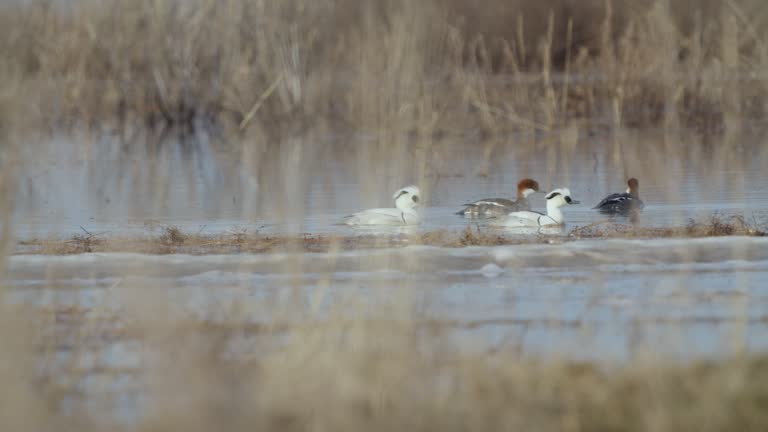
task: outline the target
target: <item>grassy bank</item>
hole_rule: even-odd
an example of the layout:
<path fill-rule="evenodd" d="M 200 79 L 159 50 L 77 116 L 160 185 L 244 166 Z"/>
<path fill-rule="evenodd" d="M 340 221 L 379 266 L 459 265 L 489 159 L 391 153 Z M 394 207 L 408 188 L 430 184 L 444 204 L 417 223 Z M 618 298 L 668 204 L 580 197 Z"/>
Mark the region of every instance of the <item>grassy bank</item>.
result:
<path fill-rule="evenodd" d="M 5 4 L 0 9 L 0 104 L 7 127 L 84 125 L 123 128 L 218 124 L 231 131 L 246 130 L 271 136 L 316 128 L 351 129 L 391 134 L 461 134 L 471 127 L 487 135 L 517 130 L 547 130 L 569 124 L 644 126 L 691 126 L 713 130 L 736 127 L 738 118 L 764 118 L 766 107 L 768 54 L 765 29 L 768 15 L 760 0 L 705 1 L 659 0 L 642 3 L 618 1 L 521 0 L 484 2 L 481 7 L 464 0 L 409 2 L 400 0 L 250 1 L 81 0 L 66 2 L 35 0 Z"/>

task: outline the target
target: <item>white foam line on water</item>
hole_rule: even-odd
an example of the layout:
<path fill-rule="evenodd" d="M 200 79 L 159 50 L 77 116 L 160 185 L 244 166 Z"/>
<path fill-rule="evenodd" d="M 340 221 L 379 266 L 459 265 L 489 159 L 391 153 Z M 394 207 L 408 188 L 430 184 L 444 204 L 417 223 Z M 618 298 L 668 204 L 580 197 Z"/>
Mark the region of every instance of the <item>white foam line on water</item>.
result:
<path fill-rule="evenodd" d="M 700 273 L 707 272 L 740 271 L 768 271 L 768 260 L 749 261 L 743 260 L 727 260 L 714 263 L 710 262 L 678 263 L 658 264 L 609 264 L 596 266 L 597 271 L 608 272 L 652 273 L 665 272 L 695 271 Z"/>
<path fill-rule="evenodd" d="M 666 252 L 674 251 L 687 252 L 698 250 L 712 250 L 717 246 L 728 247 L 728 251 L 737 250 L 741 247 L 768 247 L 768 238 L 748 237 L 715 237 L 711 238 L 681 239 L 622 239 L 592 240 L 568 242 L 557 245 L 543 245 L 539 244 L 531 245 L 497 246 L 492 249 L 493 257 L 500 261 L 504 261 L 537 256 L 560 257 L 570 257 L 589 252 L 619 254 L 614 256 L 618 259 L 625 259 L 638 256 L 642 254 L 662 250 Z"/>
<path fill-rule="evenodd" d="M 106 290 L 120 285 L 137 286 L 166 286 L 178 288 L 191 287 L 244 287 L 257 283 L 278 282 L 295 279 L 297 275 L 288 273 L 272 273 L 236 272 L 217 270 L 207 270 L 202 272 L 172 276 L 145 276 L 115 277 L 73 278 L 39 279 L 23 279 L 7 280 L 6 284 L 10 287 L 22 290 L 35 290 L 54 287 L 56 291 L 71 289 L 76 290 L 94 288 Z M 407 276 L 404 272 L 393 270 L 374 270 L 372 271 L 346 271 L 333 273 L 333 280 L 339 282 L 361 280 L 359 281 L 372 280 L 382 281 L 392 279 L 402 280 Z M 300 275 L 302 283 L 308 283 L 328 278 L 328 273 L 308 272 Z"/>
<path fill-rule="evenodd" d="M 569 249 L 576 250 L 589 249 L 604 245 L 629 247 L 658 248 L 720 244 L 768 245 L 768 237 L 732 236 L 720 237 L 653 239 L 601 239 L 572 241 L 555 244 L 527 244 L 496 246 L 471 246 L 456 248 L 425 245 L 409 245 L 401 247 L 348 250 L 329 253 L 308 252 L 292 253 L 273 253 L 209 254 L 202 255 L 192 254 L 166 254 L 162 255 L 127 252 L 104 252 L 67 255 L 20 254 L 9 257 L 10 262 L 25 262 L 34 263 L 55 261 L 60 262 L 95 262 L 102 258 L 135 259 L 141 258 L 169 262 L 203 260 L 255 259 L 261 261 L 268 260 L 272 261 L 299 255 L 308 256 L 367 256 L 397 252 L 439 252 L 453 256 L 474 256 L 492 251 L 503 252 L 511 249 L 528 250 L 548 250 L 552 251 Z"/>
<path fill-rule="evenodd" d="M 153 255 L 134 253 L 93 253 L 62 256 L 40 255 L 17 255 L 9 258 L 10 279 L 15 280 L 34 280 L 46 278 L 40 273 L 53 268 L 54 275 L 82 278 L 82 273 L 93 272 L 95 277 L 139 275 L 148 271 L 148 276 L 168 275 L 189 277 L 207 271 L 234 271 L 241 266 L 253 273 L 271 274 L 296 272 L 297 266 L 281 269 L 279 264 L 291 264 L 293 259 L 308 274 L 319 272 L 380 271 L 415 264 L 409 271 L 432 272 L 441 269 L 453 272 L 479 272 L 484 265 L 493 264 L 503 269 L 510 266 L 524 268 L 591 267 L 597 270 L 620 271 L 647 271 L 657 265 L 668 266 L 680 265 L 690 269 L 708 270 L 706 267 L 690 267 L 695 263 L 719 263 L 717 270 L 730 266 L 736 269 L 759 269 L 768 258 L 768 238 L 737 237 L 718 238 L 638 240 L 617 239 L 576 241 L 553 245 L 482 246 L 463 248 L 448 248 L 432 246 L 408 246 L 399 248 L 358 250 L 327 253 L 274 253 L 223 255 Z M 400 261 L 382 260 L 377 263 L 376 258 L 388 258 L 397 257 Z"/>
<path fill-rule="evenodd" d="M 72 265 L 121 263 L 140 264 L 145 263 L 154 265 L 161 264 L 173 265 L 178 264 L 192 265 L 197 264 L 247 264 L 278 263 L 293 258 L 311 259 L 364 258 L 373 258 L 380 256 L 419 254 L 439 255 L 459 257 L 480 256 L 489 254 L 490 247 L 473 247 L 460 249 L 418 245 L 393 248 L 365 249 L 327 253 L 308 252 L 294 253 L 223 254 L 209 254 L 205 255 L 177 254 L 159 255 L 135 253 L 113 252 L 86 253 L 74 255 L 14 255 L 9 258 L 9 265 L 13 267 L 50 265 L 54 264 L 61 267 Z"/>
<path fill-rule="evenodd" d="M 162 264 L 210 264 L 225 263 L 229 264 L 236 263 L 276 263 L 287 259 L 293 255 L 282 253 L 229 255 L 223 254 L 201 255 L 179 254 L 160 255 L 116 252 L 106 252 L 102 253 L 88 253 L 73 255 L 17 255 L 9 257 L 9 264 L 12 268 L 20 266 L 37 266 L 54 264 L 62 267 L 70 265 L 80 266 L 87 264 L 127 263 L 136 264 L 141 264 L 145 263 L 153 265 Z"/>
<path fill-rule="evenodd" d="M 183 287 L 188 286 L 206 286 L 210 285 L 221 286 L 242 286 L 251 282 L 271 281 L 290 280 L 297 277 L 292 274 L 265 274 L 246 272 L 233 272 L 216 270 L 212 270 L 195 274 L 187 275 L 172 279 L 173 283 L 177 286 Z M 377 271 L 343 272 L 335 272 L 333 277 L 334 281 L 354 280 L 358 279 L 362 280 L 367 279 L 381 280 L 387 278 L 402 278 L 406 275 L 402 272 L 391 270 L 379 270 Z M 327 277 L 327 274 L 313 272 L 301 274 L 302 280 L 306 282 L 320 279 Z M 153 280 L 153 278 L 145 278 L 148 280 Z"/>
<path fill-rule="evenodd" d="M 98 287 L 102 286 L 106 288 L 112 287 L 123 280 L 123 278 L 117 277 L 104 277 L 102 278 L 76 278 L 56 280 L 54 284 L 50 279 L 26 279 L 7 281 L 10 285 L 16 288 L 27 288 L 50 287 L 52 284 L 59 288 L 70 288 L 79 289 L 88 286 Z"/>

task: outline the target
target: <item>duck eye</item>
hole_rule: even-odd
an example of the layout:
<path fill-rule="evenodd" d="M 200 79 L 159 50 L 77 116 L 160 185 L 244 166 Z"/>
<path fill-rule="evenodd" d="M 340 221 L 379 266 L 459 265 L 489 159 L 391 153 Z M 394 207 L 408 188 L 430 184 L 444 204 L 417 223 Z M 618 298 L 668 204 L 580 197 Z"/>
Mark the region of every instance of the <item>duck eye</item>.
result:
<path fill-rule="evenodd" d="M 419 197 L 415 195 L 413 196 L 412 197 L 413 202 L 418 203 L 419 201 Z"/>
<path fill-rule="evenodd" d="M 565 199 L 566 202 L 570 204 L 572 201 L 571 197 L 570 196 L 566 196 Z"/>

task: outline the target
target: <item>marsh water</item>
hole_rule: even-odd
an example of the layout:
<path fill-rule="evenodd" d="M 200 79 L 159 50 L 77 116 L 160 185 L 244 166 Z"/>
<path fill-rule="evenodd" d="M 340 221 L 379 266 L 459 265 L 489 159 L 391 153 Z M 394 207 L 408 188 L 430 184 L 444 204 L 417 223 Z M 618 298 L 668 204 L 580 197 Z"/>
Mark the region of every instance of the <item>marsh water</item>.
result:
<path fill-rule="evenodd" d="M 734 143 L 696 141 L 680 145 L 694 148 L 696 152 L 671 150 L 654 142 L 655 138 L 633 137 L 628 150 L 616 151 L 614 142 L 623 138 L 581 137 L 577 149 L 559 150 L 556 141 L 547 149 L 547 138 L 537 138 L 539 146 L 529 151 L 531 137 L 515 139 L 523 141 L 497 144 L 488 158 L 483 153 L 484 144 L 456 142 L 438 145 L 442 150 L 425 163 L 434 168 L 426 172 L 409 172 L 405 169 L 387 169 L 387 165 L 408 166 L 414 153 L 407 149 L 395 161 L 360 161 L 360 156 L 349 150 L 318 151 L 276 156 L 277 161 L 244 163 L 239 155 L 227 154 L 209 139 L 173 140 L 151 148 L 143 142 L 127 144 L 115 138 L 92 139 L 64 137 L 29 146 L 35 150 L 24 156 L 14 223 L 18 238 L 72 235 L 86 231 L 109 234 L 144 233 L 160 226 L 175 225 L 188 232 L 213 233 L 243 228 L 268 234 L 296 233 L 347 234 L 355 232 L 339 224 L 344 216 L 363 208 L 392 206 L 392 192 L 406 184 L 418 183 L 424 196 L 423 223 L 417 230 L 462 229 L 472 222 L 454 215 L 463 203 L 486 197 L 514 197 L 516 181 L 525 176 L 539 180 L 543 191 L 566 185 L 581 204 L 566 208 L 568 228 L 606 220 L 591 209 L 606 194 L 625 191 L 628 176 L 640 177 L 641 196 L 647 206 L 637 223 L 646 226 L 683 225 L 690 219 L 703 220 L 715 214 L 760 217 L 768 212 L 768 188 L 766 172 L 768 150 L 762 136 L 748 136 Z M 533 207 L 544 211 L 544 193 L 532 196 Z M 293 146 L 322 146 L 313 142 Z"/>
<path fill-rule="evenodd" d="M 421 246 L 326 253 L 154 256 L 124 253 L 105 253 L 68 256 L 14 255 L 10 259 L 6 282 L 11 301 L 47 310 L 72 311 L 136 321 L 137 304 L 165 310 L 171 320 L 188 318 L 225 323 L 235 310 L 241 323 L 310 323 L 328 316 L 381 317 L 381 308 L 390 304 L 412 305 L 399 315 L 415 322 L 441 323 L 454 343 L 469 350 L 514 350 L 522 356 L 551 355 L 613 363 L 624 361 L 640 353 L 684 360 L 746 351 L 768 351 L 768 239 L 740 237 L 636 240 L 614 239 L 563 241 L 562 233 L 555 233 L 548 244 L 453 249 Z M 338 223 L 344 215 L 369 206 L 390 206 L 392 189 L 417 180 L 370 171 L 368 177 L 353 157 L 336 153 L 309 158 L 264 177 L 236 158 L 219 157 L 209 141 L 197 140 L 193 146 L 174 141 L 153 154 L 143 149 L 126 152 L 116 140 L 99 141 L 83 147 L 69 137 L 47 141 L 48 151 L 27 158 L 19 186 L 14 226 L 18 238 L 67 237 L 85 230 L 98 235 L 155 235 L 159 226 L 174 225 L 187 232 L 216 233 L 238 230 L 271 234 L 397 235 L 398 231 L 356 230 Z M 456 145 L 442 155 L 440 167 L 420 177 L 425 196 L 424 222 L 416 231 L 460 231 L 469 226 L 491 229 L 453 214 L 464 202 L 492 196 L 512 197 L 516 181 L 525 175 L 537 179 L 543 187 L 568 186 L 581 204 L 566 208 L 567 230 L 607 219 L 589 208 L 610 192 L 623 191 L 627 176 L 639 177 L 645 208 L 636 224 L 654 227 L 685 225 L 691 219 L 705 221 L 714 215 L 740 215 L 759 224 L 768 213 L 768 167 L 764 141 L 754 138 L 715 158 L 702 154 L 669 154 L 649 144 L 646 150 L 618 157 L 609 151 L 609 140 L 598 140 L 568 152 L 537 151 L 522 153 L 513 146 L 500 146 L 487 164 L 477 146 Z M 84 368 L 112 367 L 139 370 L 146 352 L 131 338 L 107 338 L 89 353 L 73 353 L 67 342 L 89 324 L 78 320 L 59 322 L 60 358 L 67 364 L 75 354 Z M 251 355 L 258 348 L 244 340 L 236 351 Z M 544 208 L 542 194 L 533 196 L 534 208 Z M 297 177 L 302 179 L 300 187 L 288 187 Z M 72 146 L 86 150 L 71 153 Z"/>

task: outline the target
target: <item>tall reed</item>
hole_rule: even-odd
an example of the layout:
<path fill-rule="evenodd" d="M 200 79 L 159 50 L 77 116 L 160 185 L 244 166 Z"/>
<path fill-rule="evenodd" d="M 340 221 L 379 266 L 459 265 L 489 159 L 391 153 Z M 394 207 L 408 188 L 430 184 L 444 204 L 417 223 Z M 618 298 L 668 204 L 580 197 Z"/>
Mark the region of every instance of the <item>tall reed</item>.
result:
<path fill-rule="evenodd" d="M 764 115 L 766 44 L 766 13 L 760 1 L 701 2 L 658 0 L 641 5 L 617 1 L 496 1 L 476 7 L 463 0 L 418 2 L 329 0 L 324 2 L 224 0 L 163 1 L 79 0 L 63 4 L 48 0 L 34 0 L 3 5 L 0 9 L 0 39 L 5 56 L 0 61 L 3 95 L 17 95 L 5 101 L 47 125 L 110 123 L 118 127 L 223 123 L 236 129 L 262 128 L 272 136 L 280 130 L 299 130 L 320 125 L 338 130 L 371 128 L 369 117 L 387 107 L 392 115 L 409 116 L 412 109 L 422 110 L 427 117 L 412 116 L 413 122 L 446 133 L 478 128 L 490 134 L 523 129 L 548 129 L 573 122 L 608 123 L 640 126 L 678 123 L 713 129 L 725 127 L 731 114 L 759 118 Z M 376 96 L 399 85 L 402 92 L 398 106 L 383 106 Z M 411 89 L 419 87 L 430 96 L 428 104 L 411 99 Z"/>

